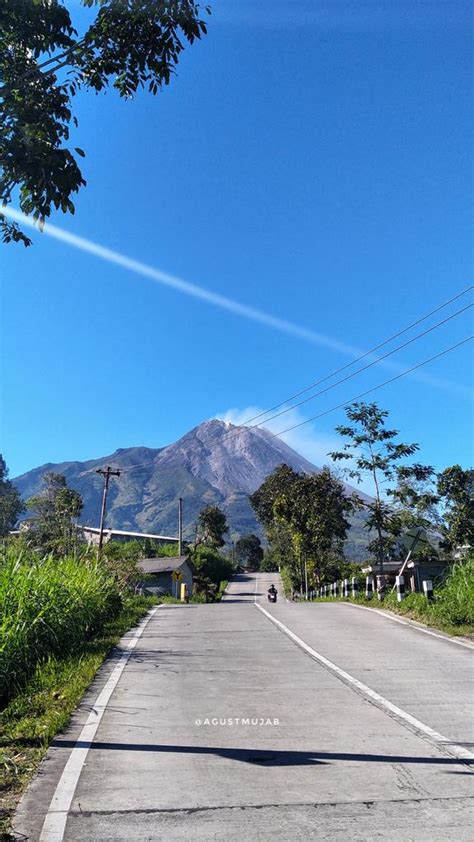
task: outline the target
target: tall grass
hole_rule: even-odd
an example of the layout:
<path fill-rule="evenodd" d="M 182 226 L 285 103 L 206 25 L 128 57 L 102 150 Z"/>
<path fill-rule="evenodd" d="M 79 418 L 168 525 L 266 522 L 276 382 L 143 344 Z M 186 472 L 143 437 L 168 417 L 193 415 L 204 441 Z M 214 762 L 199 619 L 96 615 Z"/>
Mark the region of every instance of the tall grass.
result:
<path fill-rule="evenodd" d="M 89 638 L 103 627 L 106 621 L 114 618 L 119 613 L 122 603 L 116 584 L 103 564 L 94 558 L 67 557 L 60 559 L 47 558 L 41 559 L 30 553 L 10 547 L 2 551 L 0 559 L 0 702 L 6 702 L 30 677 L 37 664 L 53 656 L 62 656 L 74 652 Z"/>
<path fill-rule="evenodd" d="M 463 562 L 456 562 L 446 580 L 445 584 L 436 591 L 436 610 L 440 618 L 453 625 L 463 624 L 468 625 L 474 625 L 474 555 Z"/>

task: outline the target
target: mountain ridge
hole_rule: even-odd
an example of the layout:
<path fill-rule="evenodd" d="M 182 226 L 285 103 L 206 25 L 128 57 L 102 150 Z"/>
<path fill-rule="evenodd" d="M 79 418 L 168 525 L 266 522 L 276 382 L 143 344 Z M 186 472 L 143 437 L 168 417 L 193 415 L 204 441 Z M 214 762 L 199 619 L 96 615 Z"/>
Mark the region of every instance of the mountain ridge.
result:
<path fill-rule="evenodd" d="M 49 470 L 64 474 L 69 485 L 81 494 L 84 504 L 81 522 L 94 527 L 98 523 L 103 480 L 96 470 L 107 465 L 121 470 L 121 476 L 111 481 L 109 488 L 107 527 L 133 531 L 177 535 L 177 506 L 179 496 L 184 500 L 184 537 L 191 540 L 199 512 L 204 505 L 219 505 L 225 512 L 230 526 L 229 533 L 232 539 L 253 531 L 263 537 L 262 530 L 250 505 L 249 496 L 279 464 L 286 463 L 297 472 L 316 473 L 321 470 L 264 428 L 239 426 L 215 418 L 201 423 L 167 446 L 158 448 L 139 446 L 117 449 L 110 455 L 84 461 L 73 460 L 57 463 L 50 462 L 26 472 L 12 480 L 25 499 L 40 492 L 42 475 Z M 346 485 L 349 493 L 356 490 Z"/>

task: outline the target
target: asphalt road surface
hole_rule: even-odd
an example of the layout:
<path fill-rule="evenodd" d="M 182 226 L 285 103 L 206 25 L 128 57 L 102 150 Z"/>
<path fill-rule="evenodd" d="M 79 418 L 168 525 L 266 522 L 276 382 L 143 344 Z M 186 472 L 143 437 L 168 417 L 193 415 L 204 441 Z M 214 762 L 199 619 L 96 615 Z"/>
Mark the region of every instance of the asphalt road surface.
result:
<path fill-rule="evenodd" d="M 121 651 L 103 667 L 66 732 L 57 739 L 20 806 L 16 823 L 17 839 L 56 842 L 79 840 L 307 840 L 468 840 L 474 836 L 473 776 L 468 763 L 474 746 L 473 711 L 473 646 L 424 631 L 381 614 L 344 604 L 289 604 L 275 574 L 247 574 L 235 577 L 220 605 L 160 606 L 144 628 L 123 638 Z M 267 604 L 266 593 L 272 579 L 281 593 L 277 605 Z"/>

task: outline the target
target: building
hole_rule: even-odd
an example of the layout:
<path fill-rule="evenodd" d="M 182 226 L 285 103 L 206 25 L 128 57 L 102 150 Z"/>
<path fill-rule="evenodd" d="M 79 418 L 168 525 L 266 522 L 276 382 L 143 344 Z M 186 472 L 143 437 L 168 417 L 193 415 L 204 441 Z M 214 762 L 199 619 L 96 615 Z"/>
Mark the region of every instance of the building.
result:
<path fill-rule="evenodd" d="M 104 529 L 104 535 L 103 542 L 116 541 L 123 542 L 152 540 L 161 543 L 178 543 L 178 537 L 166 536 L 148 533 L 135 532 L 111 529 Z M 98 545 L 99 541 L 100 532 L 99 528 L 82 525 L 77 527 L 82 533 L 87 543 L 94 545 Z"/>
<path fill-rule="evenodd" d="M 193 575 L 191 567 L 186 556 L 179 556 L 177 557 L 164 557 L 144 559 L 138 562 L 138 566 L 146 576 L 142 583 L 143 592 L 152 595 L 162 595 L 167 594 L 180 597 L 180 587 L 183 582 L 187 587 L 187 595 L 192 597 L 193 579 Z M 179 578 L 175 577 L 177 573 Z"/>
<path fill-rule="evenodd" d="M 408 562 L 403 573 L 405 581 L 405 587 L 413 592 L 423 592 L 423 580 L 431 580 L 435 586 L 443 582 L 447 575 L 452 564 L 452 560 L 432 559 L 428 560 L 414 558 Z M 403 563 L 402 561 L 386 561 L 384 564 L 384 572 L 386 584 L 391 585 L 395 585 L 395 578 L 399 573 Z M 380 565 L 376 563 L 362 568 L 362 574 L 376 576 L 380 575 Z"/>

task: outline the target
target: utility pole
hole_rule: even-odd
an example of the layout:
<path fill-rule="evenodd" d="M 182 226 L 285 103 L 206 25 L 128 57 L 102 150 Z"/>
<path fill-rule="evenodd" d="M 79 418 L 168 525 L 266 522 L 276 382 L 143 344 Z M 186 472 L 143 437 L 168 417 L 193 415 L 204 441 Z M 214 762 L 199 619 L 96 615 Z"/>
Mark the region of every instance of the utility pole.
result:
<path fill-rule="evenodd" d="M 112 476 L 120 477 L 120 470 L 113 470 L 109 465 L 105 470 L 101 469 L 97 469 L 96 472 L 104 477 L 104 486 L 101 511 L 100 522 L 99 542 L 98 549 L 100 554 L 102 549 L 104 528 L 106 509 L 107 496 L 110 478 Z"/>
<path fill-rule="evenodd" d="M 182 555 L 183 523 L 183 501 L 180 496 L 178 503 L 178 554 L 181 558 Z"/>

